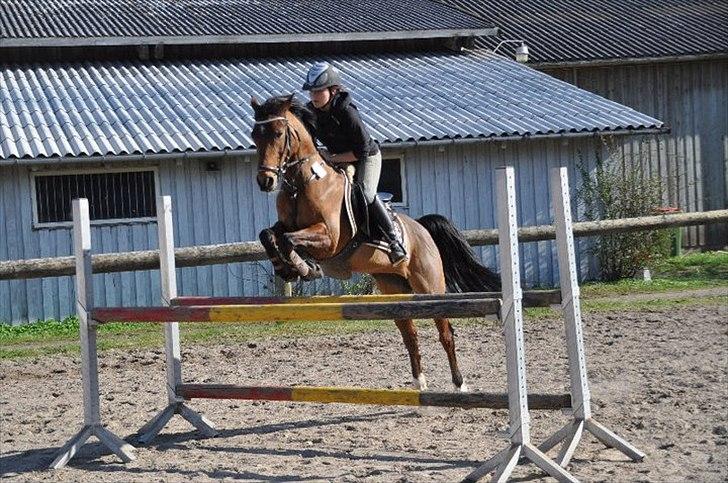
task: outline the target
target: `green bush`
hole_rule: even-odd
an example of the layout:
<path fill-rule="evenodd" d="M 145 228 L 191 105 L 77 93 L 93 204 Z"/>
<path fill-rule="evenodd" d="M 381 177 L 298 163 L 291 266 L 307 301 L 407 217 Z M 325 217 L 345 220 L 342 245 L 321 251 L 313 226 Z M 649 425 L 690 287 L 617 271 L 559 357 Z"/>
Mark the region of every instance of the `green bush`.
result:
<path fill-rule="evenodd" d="M 348 295 L 368 295 L 374 293 L 375 283 L 374 278 L 368 274 L 363 274 L 350 280 L 340 281 L 342 293 Z"/>
<path fill-rule="evenodd" d="M 621 158 L 617 150 L 607 147 L 608 156 L 604 159 L 601 151 L 597 149 L 595 166 L 592 171 L 585 165 L 582 155 L 578 167 L 583 184 L 577 191 L 577 198 L 584 211 L 585 218 L 592 221 L 607 219 L 627 218 L 653 215 L 662 204 L 663 185 L 659 178 L 651 177 L 640 162 L 628 162 Z M 670 232 L 666 230 L 656 230 L 628 233 L 610 234 L 598 236 L 595 244 L 591 250 L 598 259 L 601 279 L 605 281 L 612 281 L 633 276 L 641 269 L 668 255 L 670 244 Z"/>

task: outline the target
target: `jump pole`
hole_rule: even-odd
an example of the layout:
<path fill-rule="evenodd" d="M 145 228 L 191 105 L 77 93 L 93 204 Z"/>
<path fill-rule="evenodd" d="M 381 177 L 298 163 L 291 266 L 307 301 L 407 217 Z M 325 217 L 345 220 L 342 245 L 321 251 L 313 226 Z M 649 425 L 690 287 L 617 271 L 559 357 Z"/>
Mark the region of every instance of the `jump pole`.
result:
<path fill-rule="evenodd" d="M 504 482 L 510 477 L 520 458 L 530 461 L 553 477 L 562 482 L 578 482 L 575 478 L 530 442 L 530 420 L 526 376 L 521 288 L 517 230 L 515 176 L 513 166 L 496 169 L 496 183 L 500 262 L 503 295 L 501 311 L 501 318 L 505 337 L 509 416 L 510 445 L 471 473 L 463 480 L 469 482 L 476 481 L 493 472 L 492 481 Z"/>
<path fill-rule="evenodd" d="M 177 387 L 177 393 L 186 399 L 202 398 L 207 399 L 220 399 L 333 403 L 375 405 L 428 406 L 471 409 L 475 408 L 508 409 L 508 395 L 501 393 L 472 393 L 421 391 L 409 389 L 379 389 L 348 387 L 286 386 L 244 386 L 221 384 L 183 384 Z M 566 409 L 571 407 L 571 399 L 569 394 L 528 394 L 529 407 L 533 409 L 550 410 Z"/>
<path fill-rule="evenodd" d="M 170 305 L 177 306 L 243 305 L 269 304 L 270 305 L 295 304 L 368 302 L 442 300 L 444 295 L 438 294 L 378 294 L 376 295 L 348 295 L 334 296 L 324 295 L 301 297 L 284 297 L 279 296 L 265 297 L 234 297 L 182 296 L 172 300 Z M 533 290 L 523 292 L 523 307 L 547 307 L 561 304 L 561 290 Z M 476 299 L 502 299 L 502 292 L 467 292 L 465 293 L 449 293 L 444 296 L 449 300 Z"/>
<path fill-rule="evenodd" d="M 92 435 L 97 437 L 102 444 L 108 448 L 124 462 L 134 461 L 133 447 L 101 425 L 97 351 L 97 323 L 88 316 L 94 305 L 91 263 L 91 238 L 88 199 L 77 199 L 72 202 L 73 214 L 73 234 L 76 271 L 75 283 L 76 309 L 79 320 L 84 418 L 84 424 L 80 431 L 74 436 L 59 450 L 49 468 L 61 469 L 71 460 L 78 450 Z"/>
<path fill-rule="evenodd" d="M 203 416 L 186 405 L 183 398 L 177 395 L 176 388 L 182 384 L 179 322 L 165 323 L 165 349 L 168 406 L 138 430 L 137 441 L 141 444 L 149 444 L 176 413 L 180 415 L 202 433 L 205 437 L 212 437 L 218 434 L 212 423 Z M 157 200 L 157 216 L 159 245 L 162 304 L 168 306 L 177 296 L 176 265 L 174 254 L 174 241 L 171 196 L 159 196 Z"/>
<path fill-rule="evenodd" d="M 550 176 L 551 192 L 553 203 L 562 301 L 569 365 L 570 391 L 572 396 L 573 418 L 568 424 L 556 432 L 539 446 L 540 451 L 546 452 L 563 441 L 556 460 L 563 468 L 568 465 L 581 438 L 584 430 L 593 434 L 596 438 L 607 446 L 616 448 L 634 461 L 640 461 L 645 457 L 644 453 L 592 418 L 584 347 L 579 288 L 577 274 L 568 175 L 568 169 L 564 167 L 551 168 Z"/>

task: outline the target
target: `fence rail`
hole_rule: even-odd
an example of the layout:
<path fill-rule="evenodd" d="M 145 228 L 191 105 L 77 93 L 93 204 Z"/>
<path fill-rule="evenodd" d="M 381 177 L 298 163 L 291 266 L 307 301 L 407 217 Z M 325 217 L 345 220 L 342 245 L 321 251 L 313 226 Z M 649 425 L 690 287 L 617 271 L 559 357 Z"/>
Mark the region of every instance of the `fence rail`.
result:
<path fill-rule="evenodd" d="M 728 222 L 728 209 L 702 212 L 671 214 L 610 220 L 579 222 L 573 224 L 574 236 L 578 237 L 679 227 Z M 189 267 L 241 262 L 259 261 L 267 258 L 260 243 L 251 241 L 223 244 L 176 248 L 175 256 L 177 267 Z M 4 261 L 0 263 L 0 280 L 13 280 L 74 275 L 75 271 L 75 262 L 72 256 L 62 257 Z M 106 273 L 147 270 L 159 268 L 159 250 L 135 251 L 134 252 L 92 255 L 93 273 Z M 518 230 L 519 241 L 524 242 L 555 239 L 555 228 L 550 225 L 523 227 Z M 498 233 L 496 229 L 463 230 L 465 237 L 472 246 L 494 245 L 498 243 Z"/>

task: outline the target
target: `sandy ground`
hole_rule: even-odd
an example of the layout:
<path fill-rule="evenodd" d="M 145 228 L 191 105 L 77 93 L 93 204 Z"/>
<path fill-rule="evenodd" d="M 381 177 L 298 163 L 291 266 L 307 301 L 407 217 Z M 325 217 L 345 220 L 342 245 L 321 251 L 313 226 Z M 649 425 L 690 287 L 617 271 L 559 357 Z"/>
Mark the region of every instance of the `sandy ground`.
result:
<path fill-rule="evenodd" d="M 508 419 L 505 411 L 382 407 L 234 401 L 192 401 L 191 406 L 203 412 L 222 432 L 216 439 L 203 439 L 178 417 L 151 446 L 136 449 L 137 461 L 124 465 L 92 439 L 65 470 L 45 470 L 57 448 L 79 429 L 82 421 L 81 392 L 78 357 L 46 357 L 38 360 L 0 361 L 0 479 L 11 481 L 219 481 L 223 480 L 338 481 L 457 481 L 506 444 L 502 437 Z M 581 443 L 569 470 L 583 481 L 728 481 L 728 307 L 706 307 L 664 311 L 596 314 L 585 317 L 589 372 L 595 417 L 648 454 L 643 463 L 632 463 L 615 450 L 605 448 L 588 434 Z M 189 382 L 338 385 L 402 388 L 409 384 L 409 368 L 399 334 L 395 331 L 347 336 L 330 336 L 290 340 L 261 340 L 243 346 L 183 347 L 184 377 Z M 160 351 L 108 351 L 101 354 L 102 417 L 109 429 L 133 442 L 134 431 L 162 408 L 165 401 L 163 355 Z M 504 354 L 499 327 L 491 323 L 457 329 L 458 352 L 465 379 L 475 390 L 498 391 L 505 387 Z M 561 320 L 526 322 L 529 388 L 534 392 L 564 391 L 567 379 Z M 450 390 L 449 371 L 434 328 L 428 325 L 421 330 L 424 366 L 432 389 Z M 561 412 L 532 411 L 532 437 L 539 442 L 568 420 Z M 545 477 L 532 465 L 517 468 L 515 476 L 537 481 Z"/>

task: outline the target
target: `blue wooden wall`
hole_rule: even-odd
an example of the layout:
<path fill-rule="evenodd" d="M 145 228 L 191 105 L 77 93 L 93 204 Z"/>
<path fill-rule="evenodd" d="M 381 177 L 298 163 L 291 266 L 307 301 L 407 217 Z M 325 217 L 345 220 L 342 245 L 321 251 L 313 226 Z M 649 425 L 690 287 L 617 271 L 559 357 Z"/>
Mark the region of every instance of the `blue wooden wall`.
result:
<path fill-rule="evenodd" d="M 551 224 L 547 169 L 564 164 L 571 167 L 572 181 L 576 182 L 575 162 L 580 156 L 591 163 L 601 144 L 597 139 L 581 138 L 568 140 L 553 140 L 422 146 L 385 151 L 385 155 L 400 155 L 404 158 L 407 204 L 399 209 L 415 217 L 434 212 L 448 216 L 462 229 L 495 228 L 494 198 L 494 169 L 505 164 L 515 165 L 517 174 L 520 225 Z M 205 171 L 205 163 L 194 160 L 173 160 L 154 164 L 159 170 L 159 192 L 173 196 L 176 247 L 255 240 L 259 231 L 275 222 L 274 195 L 260 193 L 254 181 L 255 165 L 247 158 L 220 160 L 220 171 Z M 0 166 L 0 260 L 52 257 L 71 255 L 71 228 L 34 229 L 32 225 L 31 172 L 28 166 Z M 63 317 L 73 313 L 74 290 L 72 276 L 0 282 L 0 320 L 13 323 Z M 274 289 L 269 262 L 258 262 L 178 269 L 179 294 L 220 295 L 265 295 Z M 147 305 L 160 303 L 159 273 L 153 271 L 95 275 L 94 284 L 97 305 Z M 134 251 L 157 248 L 156 223 L 149 222 L 92 227 L 92 241 L 95 253 Z M 528 286 L 546 286 L 556 284 L 555 250 L 552 241 L 521 244 L 523 278 Z M 306 286 L 306 293 L 329 293 L 341 290 L 339 281 L 323 280 Z M 596 274 L 593 262 L 583 249 L 588 240 L 581 240 L 579 261 L 582 278 Z M 483 261 L 490 266 L 497 267 L 497 251 L 495 247 L 478 248 Z"/>

